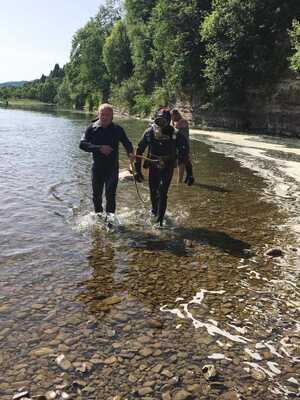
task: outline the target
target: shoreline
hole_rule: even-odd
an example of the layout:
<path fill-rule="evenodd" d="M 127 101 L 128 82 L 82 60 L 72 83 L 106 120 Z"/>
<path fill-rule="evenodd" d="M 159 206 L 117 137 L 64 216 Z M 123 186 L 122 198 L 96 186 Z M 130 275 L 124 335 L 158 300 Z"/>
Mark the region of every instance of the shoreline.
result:
<path fill-rule="evenodd" d="M 207 134 L 210 132 L 215 134 L 218 133 L 222 133 L 236 135 L 259 136 L 272 136 L 284 139 L 287 138 L 299 138 L 299 135 L 291 133 L 289 135 L 285 134 L 281 134 L 274 132 L 267 132 L 263 130 L 245 130 L 241 131 L 240 129 L 235 130 L 231 130 L 217 126 L 208 126 L 194 125 L 190 124 L 190 134 Z M 41 102 L 33 101 L 14 101 L 7 104 L 0 103 L 0 108 L 7 109 L 21 109 L 28 110 L 47 109 L 59 112 L 67 112 L 77 114 L 96 116 L 96 111 L 91 112 L 87 110 L 77 110 L 72 108 L 60 107 L 56 104 L 45 103 Z M 123 110 L 119 109 L 118 107 L 114 107 L 114 117 L 121 119 L 131 119 L 143 121 L 148 122 L 151 120 L 151 116 L 145 117 L 141 117 L 137 115 L 132 115 Z"/>

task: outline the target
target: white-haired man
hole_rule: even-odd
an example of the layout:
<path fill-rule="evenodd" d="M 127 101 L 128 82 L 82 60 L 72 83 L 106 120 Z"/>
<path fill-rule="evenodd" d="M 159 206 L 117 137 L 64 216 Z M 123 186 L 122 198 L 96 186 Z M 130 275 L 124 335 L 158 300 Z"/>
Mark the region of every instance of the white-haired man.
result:
<path fill-rule="evenodd" d="M 87 152 L 92 153 L 93 157 L 92 176 L 92 184 L 94 208 L 96 213 L 103 213 L 102 196 L 104 187 L 105 187 L 106 207 L 106 213 L 115 213 L 116 207 L 116 192 L 118 183 L 119 163 L 119 142 L 122 143 L 130 159 L 134 160 L 134 152 L 132 144 L 128 138 L 123 128 L 113 122 L 113 107 L 106 103 L 99 105 L 98 114 L 98 119 L 88 126 L 80 142 L 79 148 Z"/>

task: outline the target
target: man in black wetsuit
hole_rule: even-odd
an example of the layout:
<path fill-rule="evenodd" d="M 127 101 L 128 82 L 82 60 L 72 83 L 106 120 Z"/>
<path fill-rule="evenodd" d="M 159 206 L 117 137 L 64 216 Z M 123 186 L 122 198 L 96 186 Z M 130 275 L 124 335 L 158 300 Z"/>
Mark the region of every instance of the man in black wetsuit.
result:
<path fill-rule="evenodd" d="M 160 109 L 157 113 L 153 123 L 144 133 L 137 147 L 135 167 L 136 171 L 136 180 L 140 182 L 144 179 L 141 170 L 141 157 L 148 146 L 148 153 L 147 158 L 153 160 L 147 162 L 149 170 L 149 185 L 152 208 L 151 213 L 156 217 L 156 221 L 162 226 L 164 217 L 166 211 L 168 190 L 171 182 L 176 161 L 181 162 L 188 155 L 188 144 L 183 134 L 176 134 L 174 128 L 170 125 L 171 117 L 169 109 Z"/>
<path fill-rule="evenodd" d="M 103 213 L 102 198 L 102 193 L 105 185 L 106 207 L 106 213 L 115 213 L 116 207 L 116 191 L 118 183 L 119 163 L 119 142 L 121 142 L 127 152 L 129 158 L 134 161 L 133 147 L 122 127 L 112 122 L 113 118 L 113 109 L 111 105 L 107 104 L 101 104 L 98 110 L 98 119 L 88 126 L 80 142 L 79 148 L 87 152 L 92 153 L 93 157 L 92 177 L 93 200 L 95 213 Z"/>

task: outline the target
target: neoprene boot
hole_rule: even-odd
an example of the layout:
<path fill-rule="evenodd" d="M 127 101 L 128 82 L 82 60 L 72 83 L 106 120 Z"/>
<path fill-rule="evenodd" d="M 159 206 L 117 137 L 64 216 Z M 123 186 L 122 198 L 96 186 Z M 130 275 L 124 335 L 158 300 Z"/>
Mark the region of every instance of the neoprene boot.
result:
<path fill-rule="evenodd" d="M 186 172 L 187 174 L 184 182 L 188 185 L 190 186 L 194 184 L 194 181 L 192 164 L 189 162 L 186 166 Z"/>

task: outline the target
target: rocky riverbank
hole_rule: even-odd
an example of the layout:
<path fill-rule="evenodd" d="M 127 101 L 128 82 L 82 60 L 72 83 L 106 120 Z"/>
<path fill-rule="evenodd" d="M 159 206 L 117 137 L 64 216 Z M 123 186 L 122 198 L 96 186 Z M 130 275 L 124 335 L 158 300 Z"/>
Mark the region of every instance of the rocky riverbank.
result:
<path fill-rule="evenodd" d="M 249 90 L 246 102 L 247 105 L 231 108 L 221 108 L 217 109 L 210 105 L 203 104 L 200 94 L 186 95 L 179 100 L 176 105 L 183 113 L 192 124 L 204 128 L 218 128 L 222 130 L 226 130 L 247 131 L 292 137 L 300 137 L 300 78 L 293 77 L 284 79 L 271 89 L 268 89 L 268 93 L 261 90 Z"/>

